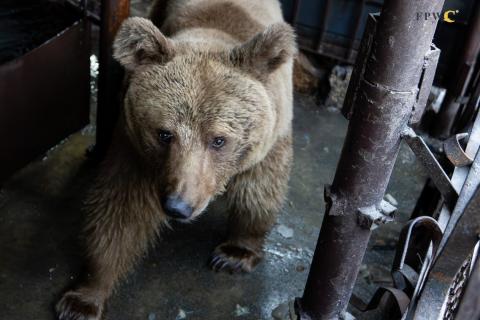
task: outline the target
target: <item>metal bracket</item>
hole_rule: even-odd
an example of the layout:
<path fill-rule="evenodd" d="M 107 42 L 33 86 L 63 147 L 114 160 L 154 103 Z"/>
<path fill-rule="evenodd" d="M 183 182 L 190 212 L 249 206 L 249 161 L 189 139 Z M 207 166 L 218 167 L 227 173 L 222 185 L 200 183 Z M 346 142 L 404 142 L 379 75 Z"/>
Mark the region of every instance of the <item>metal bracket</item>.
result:
<path fill-rule="evenodd" d="M 384 224 L 390 222 L 394 220 L 394 215 L 397 208 L 388 202 L 383 199 L 378 207 L 374 205 L 369 207 L 359 208 L 357 211 L 357 220 L 358 224 L 364 228 L 373 230 L 377 228 L 380 224 Z"/>
<path fill-rule="evenodd" d="M 435 259 L 443 234 L 441 228 L 436 220 L 427 216 L 422 216 L 409 221 L 402 229 L 398 242 L 398 246 L 392 268 L 392 276 L 396 288 L 403 290 L 409 287 L 412 290 L 416 287 L 421 271 L 419 265 L 408 265 L 409 261 L 416 261 L 419 259 L 426 261 L 425 257 L 428 253 L 428 244 L 432 243 L 431 260 Z M 417 233 L 421 233 L 420 237 L 416 239 Z"/>
<path fill-rule="evenodd" d="M 415 133 L 413 129 L 408 127 L 402 134 L 402 137 L 406 142 L 419 160 L 425 168 L 428 174 L 441 194 L 449 210 L 452 211 L 458 199 L 458 194 L 451 182 L 450 179 L 441 166 L 422 138 Z"/>
<path fill-rule="evenodd" d="M 342 113 L 346 119 L 350 119 L 353 112 L 353 108 L 357 93 L 359 89 L 361 81 L 363 78 L 367 60 L 370 55 L 371 48 L 376 30 L 377 23 L 379 16 L 378 12 L 374 14 L 369 14 L 361 44 L 360 45 L 357 57 L 357 60 L 351 76 L 349 85 L 346 93 L 342 110 Z"/>
<path fill-rule="evenodd" d="M 331 186 L 327 184 L 324 187 L 324 198 L 326 205 L 326 213 L 330 215 L 337 216 L 343 215 L 345 211 L 346 204 L 339 199 L 338 198 L 331 190 Z"/>
<path fill-rule="evenodd" d="M 444 151 L 446 156 L 450 161 L 454 165 L 457 167 L 461 167 L 469 165 L 473 163 L 473 159 L 466 153 L 460 144 L 460 140 L 467 138 L 470 135 L 467 133 L 461 133 L 453 136 L 444 141 Z"/>
<path fill-rule="evenodd" d="M 370 300 L 367 304 L 356 295 L 352 295 L 350 302 L 356 309 L 362 312 L 365 312 L 376 309 L 384 309 L 386 306 L 388 300 L 384 299 L 385 296 L 390 296 L 393 298 L 394 306 L 396 310 L 396 315 L 395 319 L 399 318 L 407 311 L 410 300 L 408 296 L 401 290 L 395 288 L 389 287 L 379 287 Z"/>
<path fill-rule="evenodd" d="M 422 72 L 418 88 L 419 88 L 416 101 L 413 107 L 413 112 L 409 122 L 410 124 L 414 124 L 420 121 L 425 109 L 429 95 L 431 90 L 441 50 L 431 43 L 431 48 L 426 54 L 424 58 L 424 63 L 422 68 Z"/>

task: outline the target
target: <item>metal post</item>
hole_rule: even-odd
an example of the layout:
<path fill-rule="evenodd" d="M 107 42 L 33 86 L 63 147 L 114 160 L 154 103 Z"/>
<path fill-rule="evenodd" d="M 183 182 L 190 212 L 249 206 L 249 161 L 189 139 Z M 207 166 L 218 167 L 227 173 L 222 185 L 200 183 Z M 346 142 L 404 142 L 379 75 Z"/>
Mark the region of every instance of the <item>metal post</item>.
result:
<path fill-rule="evenodd" d="M 117 31 L 124 19 L 129 17 L 130 0 L 102 0 L 101 5 L 100 49 L 99 56 L 98 102 L 97 113 L 96 143 L 94 153 L 94 157 L 101 157 L 105 152 L 109 145 L 114 127 L 119 113 L 121 101 L 121 90 L 123 78 L 123 71 L 120 65 L 112 58 L 112 44 Z"/>
<path fill-rule="evenodd" d="M 359 83 L 358 91 L 353 101 L 354 108 L 341 156 L 331 188 L 326 187 L 325 198 L 328 205 L 303 296 L 296 301 L 297 314 L 303 319 L 341 319 L 344 315 L 374 224 L 384 221 L 389 213 L 383 198 L 399 149 L 402 131 L 406 129 L 416 99 L 425 56 L 430 48 L 437 22 L 434 18 L 426 19 L 424 13 L 441 12 L 443 0 L 387 0 L 384 4 L 367 61 L 365 66 L 356 64 L 356 68 L 365 68 L 365 72 Z"/>
<path fill-rule="evenodd" d="M 465 93 L 469 85 L 475 66 L 476 61 L 480 51 L 480 2 L 476 2 L 474 6 L 467 37 L 463 50 L 454 74 L 449 84 L 446 97 L 438 115 L 438 120 L 433 130 L 433 134 L 441 138 L 446 138 L 450 136 L 455 119 L 456 120 L 457 114 L 463 102 Z"/>

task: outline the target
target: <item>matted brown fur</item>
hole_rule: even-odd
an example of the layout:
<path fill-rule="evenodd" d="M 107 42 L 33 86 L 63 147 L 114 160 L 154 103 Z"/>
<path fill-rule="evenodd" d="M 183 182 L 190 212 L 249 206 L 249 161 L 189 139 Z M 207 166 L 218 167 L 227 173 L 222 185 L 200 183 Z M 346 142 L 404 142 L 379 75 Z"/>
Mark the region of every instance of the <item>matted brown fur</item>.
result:
<path fill-rule="evenodd" d="M 165 213 L 165 197 L 174 195 L 188 205 L 192 219 L 199 215 L 216 196 L 225 194 L 229 209 L 228 239 L 214 250 L 210 266 L 215 270 L 251 271 L 261 259 L 263 243 L 284 201 L 292 158 L 291 135 L 292 105 L 292 59 L 297 50 L 292 29 L 282 21 L 279 5 L 276 0 L 172 0 L 155 2 L 150 19 L 132 18 L 125 21 L 114 40 L 114 56 L 126 69 L 128 80 L 123 109 L 112 144 L 86 200 L 87 219 L 85 234 L 88 257 L 89 277 L 81 286 L 65 294 L 56 307 L 59 319 L 100 319 L 107 299 L 118 281 L 128 273 L 143 254 L 169 219 Z"/>

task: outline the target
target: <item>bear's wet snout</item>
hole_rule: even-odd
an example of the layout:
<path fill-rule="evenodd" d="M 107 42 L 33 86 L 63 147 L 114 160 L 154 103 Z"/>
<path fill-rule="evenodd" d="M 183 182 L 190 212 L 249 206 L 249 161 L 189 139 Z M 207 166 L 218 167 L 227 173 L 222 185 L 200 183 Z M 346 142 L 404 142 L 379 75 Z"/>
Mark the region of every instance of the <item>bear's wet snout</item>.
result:
<path fill-rule="evenodd" d="M 193 210 L 191 206 L 180 197 L 176 195 L 165 196 L 162 202 L 162 206 L 164 210 L 165 214 L 173 218 L 180 219 L 187 219 L 191 217 Z"/>

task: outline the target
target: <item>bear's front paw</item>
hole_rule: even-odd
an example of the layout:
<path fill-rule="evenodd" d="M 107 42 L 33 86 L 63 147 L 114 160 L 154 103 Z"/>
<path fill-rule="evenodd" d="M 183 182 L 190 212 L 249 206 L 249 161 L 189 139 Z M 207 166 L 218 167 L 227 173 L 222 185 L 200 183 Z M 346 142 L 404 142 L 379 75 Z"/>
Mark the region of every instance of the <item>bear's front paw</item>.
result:
<path fill-rule="evenodd" d="M 215 271 L 226 271 L 232 273 L 247 272 L 251 272 L 260 261 L 262 257 L 261 251 L 255 251 L 249 248 L 226 242 L 217 246 L 213 253 L 210 263 L 210 267 Z"/>
<path fill-rule="evenodd" d="M 75 291 L 69 291 L 64 294 L 62 298 L 55 307 L 57 314 L 59 320 L 97 320 L 101 319 L 102 307 L 103 303 L 99 301 L 93 297 L 87 294 L 81 292 Z"/>

